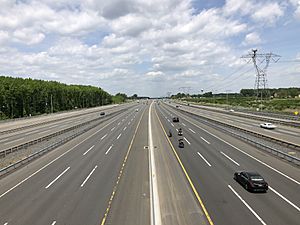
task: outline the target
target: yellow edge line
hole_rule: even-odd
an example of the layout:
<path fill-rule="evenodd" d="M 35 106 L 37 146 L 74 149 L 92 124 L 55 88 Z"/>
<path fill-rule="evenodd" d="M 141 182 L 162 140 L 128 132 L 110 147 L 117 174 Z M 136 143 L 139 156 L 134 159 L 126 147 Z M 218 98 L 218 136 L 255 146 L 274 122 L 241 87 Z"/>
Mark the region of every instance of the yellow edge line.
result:
<path fill-rule="evenodd" d="M 108 206 L 105 213 L 101 223 L 100 225 L 104 225 L 106 221 L 108 215 L 116 192 L 117 190 L 118 185 L 123 173 L 124 168 L 126 164 L 130 151 L 132 147 L 133 142 L 136 136 L 138 128 L 146 110 L 145 109 L 142 115 L 139 120 L 138 124 L 136 128 L 132 139 L 129 146 L 125 157 L 117 179 L 116 184 L 113 189 L 111 196 L 108 203 Z"/>
<path fill-rule="evenodd" d="M 194 185 L 185 168 L 176 151 L 174 147 L 169 139 L 165 130 L 161 122 L 155 108 L 155 113 L 158 120 L 164 133 L 166 138 L 167 138 L 168 142 L 170 145 L 184 173 L 198 201 L 199 202 L 210 225 L 214 225 L 214 224 L 209 215 L 208 212 L 205 207 L 203 202 Z"/>

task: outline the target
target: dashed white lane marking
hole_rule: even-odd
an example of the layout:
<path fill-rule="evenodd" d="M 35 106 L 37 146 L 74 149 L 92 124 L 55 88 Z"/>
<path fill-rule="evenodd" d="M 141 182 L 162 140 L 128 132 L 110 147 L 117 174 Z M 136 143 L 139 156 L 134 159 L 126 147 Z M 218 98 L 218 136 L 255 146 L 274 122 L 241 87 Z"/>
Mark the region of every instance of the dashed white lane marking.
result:
<path fill-rule="evenodd" d="M 6 145 L 11 144 L 11 143 L 20 141 L 24 139 L 25 138 L 18 138 L 20 139 L 13 140 L 9 142 L 4 143 L 4 145 Z"/>
<path fill-rule="evenodd" d="M 10 139 L 7 138 L 5 139 L 0 140 L 0 144 L 2 142 L 4 142 Z"/>
<path fill-rule="evenodd" d="M 49 132 L 49 130 L 44 131 L 38 133 L 41 134 Z"/>
<path fill-rule="evenodd" d="M 207 165 L 211 167 L 211 164 L 198 152 L 196 153 L 204 160 Z"/>
<path fill-rule="evenodd" d="M 189 128 L 190 131 L 195 134 L 196 132 Z"/>
<path fill-rule="evenodd" d="M 208 144 L 209 144 L 211 143 L 202 137 L 199 137 Z"/>
<path fill-rule="evenodd" d="M 186 142 L 190 145 L 192 144 L 184 137 L 183 137 Z"/>
<path fill-rule="evenodd" d="M 174 124 L 172 123 L 171 124 L 174 128 Z"/>
<path fill-rule="evenodd" d="M 89 136 L 74 146 L 72 147 L 68 150 L 57 157 L 55 158 L 51 161 L 42 167 L 31 174 L 27 177 L 16 184 L 12 187 L 6 191 L 4 193 L 0 194 L 0 199 L 4 196 L 6 195 L 23 184 L 23 183 L 27 181 L 34 176 L 55 162 L 60 159 L 67 154 L 72 151 L 77 147 L 83 143 L 87 140 L 94 136 L 101 131 L 106 127 L 108 126 L 117 120 L 118 119 L 114 119 L 114 120 L 107 124 L 103 127 L 94 133 L 90 136 Z"/>
<path fill-rule="evenodd" d="M 45 187 L 47 189 L 54 183 L 62 176 L 71 168 L 69 167 L 67 168 L 59 175 L 50 183 Z"/>
<path fill-rule="evenodd" d="M 229 184 L 228 186 L 231 190 L 242 202 L 253 214 L 263 225 L 267 225 L 266 224 L 259 216 L 247 203 Z"/>
<path fill-rule="evenodd" d="M 275 134 L 280 134 L 280 133 L 273 131 L 265 129 L 265 131 Z"/>
<path fill-rule="evenodd" d="M 240 166 L 240 164 L 238 163 L 230 157 L 221 151 L 220 152 L 220 153 L 230 160 L 235 164 L 238 166 Z"/>
<path fill-rule="evenodd" d="M 289 200 L 282 195 L 274 189 L 273 188 L 269 186 L 269 189 L 272 191 L 288 203 L 292 206 L 299 212 L 300 212 L 300 208 Z"/>
<path fill-rule="evenodd" d="M 4 224 L 4 225 L 8 225 L 8 222 L 7 222 L 5 223 Z"/>
<path fill-rule="evenodd" d="M 130 120 L 133 121 L 133 118 Z"/>
<path fill-rule="evenodd" d="M 124 127 L 123 130 L 124 131 L 128 128 L 126 127 Z"/>
<path fill-rule="evenodd" d="M 120 125 L 120 121 L 119 123 L 116 125 Z"/>
<path fill-rule="evenodd" d="M 178 129 L 175 130 L 178 132 Z"/>
<path fill-rule="evenodd" d="M 82 188 L 88 180 L 94 172 L 96 170 L 97 166 L 97 164 L 86 178 L 82 184 L 81 185 Z"/>
<path fill-rule="evenodd" d="M 297 134 L 297 133 L 284 130 L 280 130 L 282 129 L 278 130 L 280 132 L 289 134 L 297 136 L 299 136 L 299 134 Z"/>
<path fill-rule="evenodd" d="M 170 122 L 169 118 L 168 120 L 167 118 L 168 122 Z"/>
<path fill-rule="evenodd" d="M 106 156 L 112 148 L 113 146 L 112 144 L 107 151 L 105 152 Z"/>
<path fill-rule="evenodd" d="M 53 221 L 51 225 L 55 225 L 56 223 L 56 221 Z"/>
<path fill-rule="evenodd" d="M 121 137 L 122 133 L 120 133 L 117 138 L 118 139 Z"/>
<path fill-rule="evenodd" d="M 130 123 L 132 122 L 128 122 L 128 125 L 132 124 Z"/>
<path fill-rule="evenodd" d="M 184 126 L 186 126 L 186 124 L 184 123 L 181 124 Z"/>
<path fill-rule="evenodd" d="M 110 130 L 112 131 L 116 128 L 114 127 Z"/>
<path fill-rule="evenodd" d="M 83 155 L 86 155 L 90 150 L 94 148 L 94 145 L 90 147 Z"/>
<path fill-rule="evenodd" d="M 108 135 L 106 134 L 100 139 L 102 140 Z"/>

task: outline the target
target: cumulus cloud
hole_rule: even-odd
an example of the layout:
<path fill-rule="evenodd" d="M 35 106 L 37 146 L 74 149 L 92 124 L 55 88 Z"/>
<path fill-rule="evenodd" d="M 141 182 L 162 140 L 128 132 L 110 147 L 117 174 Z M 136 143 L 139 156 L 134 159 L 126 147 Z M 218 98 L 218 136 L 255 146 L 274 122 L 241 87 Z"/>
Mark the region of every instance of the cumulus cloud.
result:
<path fill-rule="evenodd" d="M 253 33 L 250 33 L 246 35 L 244 40 L 242 44 L 246 46 L 251 45 L 253 45 L 260 44 L 262 41 L 259 34 L 255 32 L 251 32 Z"/>
<path fill-rule="evenodd" d="M 255 20 L 263 22 L 269 24 L 274 24 L 278 19 L 284 15 L 284 8 L 281 6 L 276 2 L 271 2 L 264 5 L 254 12 L 251 17 Z"/>
<path fill-rule="evenodd" d="M 209 86 L 221 81 L 224 74 L 240 66 L 239 57 L 252 44 L 263 44 L 261 36 L 261 28 L 276 26 L 279 20 L 288 16 L 284 11 L 289 7 L 275 1 L 241 0 L 227 0 L 223 7 L 203 8 L 197 8 L 193 0 L 113 0 L 109 1 L 89 0 L 34 0 L 18 1 L 0 0 L 0 73 L 9 75 L 28 74 L 34 78 L 45 79 L 54 79 L 68 83 L 79 83 L 100 86 L 112 93 L 125 92 L 129 94 L 138 93 L 148 95 L 164 94 L 165 90 L 178 90 L 178 86 L 190 86 L 199 87 L 199 84 Z M 299 6 L 297 0 L 290 0 L 295 18 L 300 14 L 297 10 Z"/>

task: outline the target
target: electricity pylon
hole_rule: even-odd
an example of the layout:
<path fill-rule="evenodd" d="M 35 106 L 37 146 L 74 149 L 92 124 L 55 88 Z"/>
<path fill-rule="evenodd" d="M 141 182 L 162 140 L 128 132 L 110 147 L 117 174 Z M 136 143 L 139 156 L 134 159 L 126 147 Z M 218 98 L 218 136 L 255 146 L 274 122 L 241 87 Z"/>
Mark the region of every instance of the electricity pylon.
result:
<path fill-rule="evenodd" d="M 275 63 L 279 60 L 281 56 L 271 53 L 258 54 L 256 49 L 252 49 L 252 53 L 250 53 L 247 55 L 242 56 L 241 58 L 248 59 L 248 63 L 253 62 L 256 72 L 256 76 L 254 89 L 256 90 L 256 99 L 258 100 L 260 96 L 260 98 L 261 102 L 263 99 L 263 95 L 266 99 L 269 95 L 269 94 L 267 90 L 267 69 L 271 61 Z M 265 65 L 260 67 L 260 64 L 264 64 Z"/>

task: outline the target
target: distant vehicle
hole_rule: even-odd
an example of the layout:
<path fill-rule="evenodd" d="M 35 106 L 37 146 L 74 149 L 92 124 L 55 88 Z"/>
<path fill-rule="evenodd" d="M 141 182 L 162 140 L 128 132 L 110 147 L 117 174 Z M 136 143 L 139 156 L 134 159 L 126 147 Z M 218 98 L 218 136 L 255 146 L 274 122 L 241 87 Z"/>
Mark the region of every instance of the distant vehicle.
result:
<path fill-rule="evenodd" d="M 177 117 L 173 117 L 172 121 L 175 122 L 179 122 L 179 118 Z"/>
<path fill-rule="evenodd" d="M 182 128 L 179 128 L 178 131 L 178 135 L 181 136 L 183 135 Z"/>
<path fill-rule="evenodd" d="M 260 191 L 267 192 L 268 188 L 268 184 L 261 175 L 256 172 L 239 171 L 234 173 L 234 179 L 243 186 L 246 190 L 251 191 Z"/>
<path fill-rule="evenodd" d="M 264 123 L 260 124 L 261 129 L 262 128 L 269 129 L 275 129 L 276 127 L 274 124 L 270 123 Z"/>
<path fill-rule="evenodd" d="M 184 144 L 183 139 L 179 139 L 178 141 L 179 143 L 178 144 L 179 148 L 184 148 Z"/>
<path fill-rule="evenodd" d="M 137 112 L 140 110 L 138 109 L 134 110 Z"/>
<path fill-rule="evenodd" d="M 176 108 L 179 108 L 178 104 L 177 106 L 176 104 Z"/>
<path fill-rule="evenodd" d="M 234 109 L 230 109 L 229 112 L 235 112 Z"/>
<path fill-rule="evenodd" d="M 104 116 L 105 114 L 105 112 L 100 112 L 100 116 Z"/>

